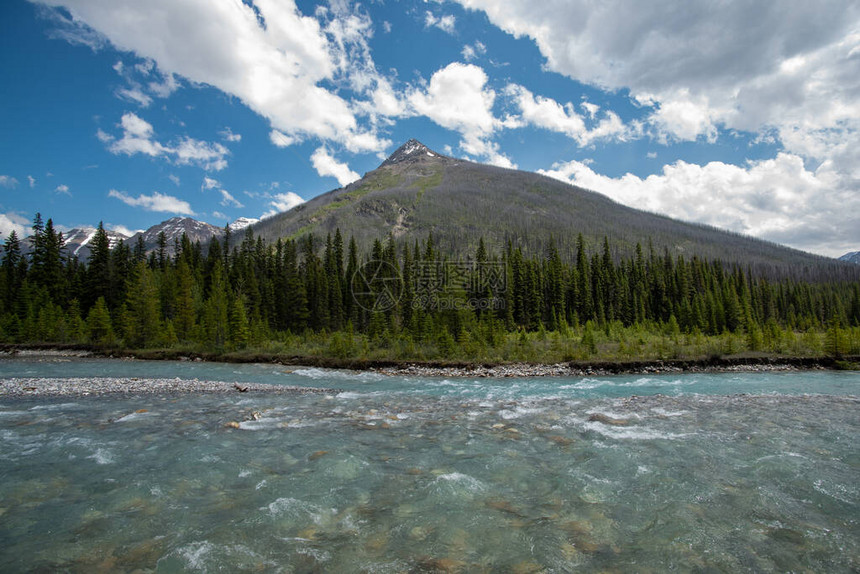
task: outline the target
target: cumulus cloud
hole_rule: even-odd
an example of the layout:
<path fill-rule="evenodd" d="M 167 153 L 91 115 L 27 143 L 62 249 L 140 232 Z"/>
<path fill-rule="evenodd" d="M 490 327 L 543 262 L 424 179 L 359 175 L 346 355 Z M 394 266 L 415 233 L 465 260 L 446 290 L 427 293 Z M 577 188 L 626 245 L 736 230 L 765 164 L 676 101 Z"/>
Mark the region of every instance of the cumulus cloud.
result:
<path fill-rule="evenodd" d="M 425 14 L 425 28 L 435 27 L 449 34 L 453 34 L 455 30 L 456 17 L 452 15 L 445 15 L 438 17 L 428 10 Z"/>
<path fill-rule="evenodd" d="M 834 130 L 855 140 L 860 123 L 860 6 L 850 0 L 829 0 L 812 4 L 801 0 L 776 3 L 764 1 L 731 3 L 691 2 L 679 11 L 676 3 L 666 0 L 645 4 L 631 0 L 612 0 L 596 3 L 579 0 L 546 0 L 538 5 L 528 0 L 514 0 L 502 3 L 491 0 L 456 0 L 466 7 L 484 11 L 494 24 L 514 35 L 532 37 L 551 69 L 585 83 L 612 90 L 627 88 L 636 100 L 655 109 L 651 120 L 657 137 L 684 140 L 715 139 L 719 127 L 752 131 L 775 129 L 787 150 L 823 161 L 834 149 L 827 136 Z"/>
<path fill-rule="evenodd" d="M 287 147 L 291 145 L 296 142 L 296 140 L 277 130 L 272 130 L 269 135 L 271 141 L 275 146 L 280 147 Z"/>
<path fill-rule="evenodd" d="M 315 150 L 311 157 L 312 164 L 320 176 L 333 176 L 342 187 L 359 179 L 360 175 L 349 168 L 347 164 L 340 162 L 330 154 L 328 150 L 324 147 L 320 147 Z"/>
<path fill-rule="evenodd" d="M 10 189 L 14 188 L 18 185 L 18 181 L 16 178 L 6 175 L 0 175 L 0 187 L 2 187 Z"/>
<path fill-rule="evenodd" d="M 204 176 L 203 181 L 201 185 L 201 191 L 213 189 L 220 186 L 222 184 L 217 180 L 208 176 Z"/>
<path fill-rule="evenodd" d="M 257 0 L 253 3 L 200 0 L 153 0 L 143 3 L 133 0 L 115 0 L 111 2 L 92 2 L 88 0 L 39 0 L 48 5 L 67 8 L 71 16 L 67 24 L 156 64 L 164 79 L 177 75 L 196 83 L 209 85 L 238 98 L 257 113 L 268 119 L 272 127 L 297 142 L 312 136 L 341 143 L 351 151 L 379 151 L 389 145 L 385 140 L 366 136 L 349 104 L 333 90 L 320 85 L 326 82 L 372 81 L 375 71 L 366 42 L 373 32 L 369 17 L 357 8 L 340 2 L 316 9 L 315 17 L 303 15 L 293 0 Z M 362 134 L 361 141 L 353 141 Z"/>
<path fill-rule="evenodd" d="M 477 41 L 473 44 L 464 46 L 461 52 L 464 60 L 469 61 L 473 60 L 485 54 L 486 52 L 486 47 L 481 41 Z"/>
<path fill-rule="evenodd" d="M 112 67 L 124 81 L 126 85 L 117 89 L 115 93 L 121 99 L 135 103 L 144 108 L 149 106 L 153 102 L 153 97 L 166 98 L 179 88 L 179 82 L 173 74 L 160 74 L 152 60 L 145 60 L 133 66 L 127 66 L 120 60 Z"/>
<path fill-rule="evenodd" d="M 71 197 L 71 194 L 69 186 L 64 184 L 59 184 L 55 189 L 55 193 L 67 195 Z"/>
<path fill-rule="evenodd" d="M 842 213 L 860 212 L 856 197 L 860 175 L 860 5 L 850 0 L 825 0 L 811 4 L 802 0 L 735 2 L 687 2 L 680 11 L 676 2 L 660 0 L 646 4 L 632 0 L 546 0 L 537 4 L 528 0 L 456 0 L 465 7 L 483 11 L 493 23 L 514 36 L 531 38 L 545 57 L 547 68 L 576 80 L 608 91 L 627 90 L 631 98 L 646 111 L 645 123 L 637 128 L 665 143 L 695 141 L 714 142 L 726 130 L 753 132 L 762 141 L 773 141 L 791 157 L 802 158 L 810 175 L 829 185 L 820 189 L 822 208 L 805 201 L 807 212 L 796 205 L 789 207 L 810 230 L 819 211 L 846 201 L 831 225 L 841 222 L 843 235 L 858 229 Z M 839 251 L 807 232 L 799 245 L 829 253 Z M 795 181 L 785 180 L 781 184 L 799 197 L 807 197 L 810 188 L 803 177 Z M 754 232 L 762 228 L 751 221 L 740 225 L 736 220 L 732 228 Z M 750 196 L 739 204 L 752 206 L 761 193 L 744 186 Z M 686 165 L 713 175 L 715 163 L 702 167 Z M 743 171 L 759 174 L 765 164 L 758 163 Z M 766 237 L 777 240 L 784 236 L 771 229 Z M 785 157 L 773 158 L 774 165 L 785 166 Z M 825 229 L 819 237 L 836 237 Z M 670 193 L 666 188 L 656 188 L 653 193 Z M 766 213 L 750 208 L 762 217 Z M 786 221 L 777 217 L 778 226 Z"/>
<path fill-rule="evenodd" d="M 219 190 L 222 197 L 220 204 L 223 206 L 232 206 L 238 208 L 242 208 L 245 206 L 234 197 L 226 190 L 223 189 Z"/>
<path fill-rule="evenodd" d="M 172 196 L 155 192 L 151 195 L 142 194 L 135 198 L 122 191 L 111 189 L 107 196 L 118 199 L 129 206 L 142 208 L 148 211 L 173 213 L 183 215 L 195 215 L 189 203 Z"/>
<path fill-rule="evenodd" d="M 787 153 L 780 153 L 773 159 L 751 162 L 745 168 L 714 161 L 702 166 L 679 161 L 664 167 L 661 174 L 655 174 L 643 179 L 631 174 L 614 179 L 597 173 L 584 163 L 576 161 L 557 164 L 541 173 L 572 184 L 603 193 L 624 204 L 686 220 L 703 223 L 790 245 L 797 248 L 831 256 L 839 256 L 860 244 L 860 209 L 854 191 L 839 191 L 834 184 L 835 173 L 825 166 L 815 171 L 806 170 L 802 157 Z"/>
<path fill-rule="evenodd" d="M 427 117 L 442 127 L 459 132 L 463 136 L 459 146 L 468 154 L 482 157 L 491 163 L 513 168 L 513 163 L 499 151 L 498 145 L 490 142 L 491 135 L 503 124 L 493 115 L 493 107 L 496 97 L 495 91 L 487 85 L 488 78 L 483 69 L 475 65 L 454 62 L 434 73 L 426 86 L 412 89 L 408 97 L 411 109 L 416 113 Z"/>
<path fill-rule="evenodd" d="M 261 218 L 265 218 L 283 212 L 287 211 L 305 202 L 305 200 L 294 192 L 287 192 L 272 195 L 269 202 L 270 210 L 261 215 Z"/>
<path fill-rule="evenodd" d="M 0 213 L 0 238 L 5 239 L 14 231 L 19 239 L 21 239 L 27 235 L 28 235 L 30 227 L 29 226 L 30 223 L 28 219 L 16 213 Z"/>
<path fill-rule="evenodd" d="M 226 127 L 218 133 L 225 141 L 232 142 L 240 142 L 242 138 L 242 134 L 233 133 L 230 127 Z"/>
<path fill-rule="evenodd" d="M 120 224 L 114 224 L 106 223 L 105 227 L 113 231 L 121 234 L 127 237 L 130 237 L 137 233 L 141 233 L 145 230 L 133 230 L 124 225 Z"/>
<path fill-rule="evenodd" d="M 29 175 L 27 177 L 29 185 L 29 186 L 31 189 L 35 187 L 36 181 L 36 180 L 33 176 Z"/>
<path fill-rule="evenodd" d="M 126 112 L 121 119 L 122 136 L 118 138 L 100 129 L 96 132 L 99 140 L 106 144 L 108 150 L 114 154 L 134 155 L 139 153 L 153 157 L 165 157 L 177 165 L 195 165 L 206 170 L 220 171 L 228 166 L 226 158 L 231 152 L 219 142 L 211 143 L 184 136 L 172 144 L 165 145 L 156 140 L 153 126 L 132 112 Z"/>
<path fill-rule="evenodd" d="M 582 147 L 596 140 L 606 139 L 625 140 L 628 131 L 618 116 L 613 111 L 606 111 L 603 118 L 590 129 L 586 124 L 586 119 L 576 111 L 572 103 L 562 105 L 553 99 L 533 94 L 523 86 L 509 83 L 504 92 L 512 101 L 520 116 L 508 118 L 506 124 L 513 126 L 529 125 L 564 134 L 577 142 Z M 592 104 L 584 104 L 591 121 L 597 114 L 598 107 Z"/>

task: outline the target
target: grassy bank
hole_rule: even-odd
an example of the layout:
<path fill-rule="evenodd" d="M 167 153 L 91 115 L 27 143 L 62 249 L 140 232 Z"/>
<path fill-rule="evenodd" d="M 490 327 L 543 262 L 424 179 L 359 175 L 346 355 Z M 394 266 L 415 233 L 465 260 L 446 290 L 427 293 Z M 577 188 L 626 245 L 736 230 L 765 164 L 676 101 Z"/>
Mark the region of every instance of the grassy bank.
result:
<path fill-rule="evenodd" d="M 232 362 L 275 362 L 283 364 L 356 369 L 395 367 L 412 364 L 436 367 L 454 367 L 465 368 L 517 363 L 536 364 L 568 364 L 585 370 L 590 368 L 606 372 L 640 371 L 650 366 L 686 369 L 727 368 L 742 365 L 788 364 L 801 368 L 853 368 L 860 360 L 860 328 L 843 329 L 838 332 L 802 332 L 780 331 L 768 334 L 730 333 L 714 336 L 649 331 L 641 328 L 609 325 L 600 331 L 587 327 L 576 330 L 509 333 L 485 337 L 478 333 L 465 334 L 457 340 L 447 337 L 418 343 L 408 337 L 387 335 L 375 337 L 345 332 L 283 335 L 277 339 L 257 341 L 241 348 L 233 347 L 214 348 L 190 343 L 141 349 L 116 346 L 41 343 L 0 346 L 5 351 L 46 348 L 88 351 L 99 355 L 145 359 L 195 359 Z"/>

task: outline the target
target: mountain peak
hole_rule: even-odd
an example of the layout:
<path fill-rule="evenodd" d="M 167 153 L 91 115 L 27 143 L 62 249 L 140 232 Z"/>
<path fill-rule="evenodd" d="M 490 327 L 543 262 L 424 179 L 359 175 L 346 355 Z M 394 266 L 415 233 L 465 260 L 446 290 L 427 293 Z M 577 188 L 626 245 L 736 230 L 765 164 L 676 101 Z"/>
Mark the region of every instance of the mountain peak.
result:
<path fill-rule="evenodd" d="M 396 164 L 407 160 L 412 161 L 425 158 L 442 157 L 434 152 L 416 139 L 410 139 L 391 154 L 381 165 L 383 166 Z"/>

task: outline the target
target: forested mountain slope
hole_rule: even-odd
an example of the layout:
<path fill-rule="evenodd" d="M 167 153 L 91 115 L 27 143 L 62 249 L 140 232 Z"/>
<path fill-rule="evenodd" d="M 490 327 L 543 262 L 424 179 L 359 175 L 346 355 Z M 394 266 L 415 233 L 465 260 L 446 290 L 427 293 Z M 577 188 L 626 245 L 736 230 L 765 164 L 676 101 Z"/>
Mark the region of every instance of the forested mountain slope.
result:
<path fill-rule="evenodd" d="M 801 278 L 832 273 L 841 274 L 845 266 L 837 261 L 756 239 L 705 226 L 687 223 L 617 204 L 606 196 L 533 173 L 500 168 L 447 157 L 432 151 L 411 139 L 376 169 L 350 185 L 319 196 L 287 212 L 268 218 L 253 226 L 254 233 L 273 243 L 278 237 L 297 238 L 310 233 L 323 237 L 339 228 L 345 237 L 353 236 L 360 246 L 367 246 L 375 239 L 393 235 L 398 242 L 424 240 L 432 233 L 435 242 L 444 252 L 465 254 L 474 250 L 481 236 L 491 248 L 501 249 L 509 240 L 528 253 L 543 254 L 552 240 L 564 260 L 573 261 L 578 234 L 583 234 L 587 246 L 597 250 L 607 237 L 616 256 L 630 256 L 639 242 L 647 251 L 650 245 L 658 252 L 738 263 L 769 275 L 790 273 Z"/>

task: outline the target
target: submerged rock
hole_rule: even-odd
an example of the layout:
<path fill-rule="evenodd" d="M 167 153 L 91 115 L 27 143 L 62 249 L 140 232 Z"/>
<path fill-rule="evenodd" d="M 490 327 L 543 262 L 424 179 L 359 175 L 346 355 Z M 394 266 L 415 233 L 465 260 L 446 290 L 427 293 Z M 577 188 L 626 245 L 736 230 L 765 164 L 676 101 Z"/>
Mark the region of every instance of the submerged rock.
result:
<path fill-rule="evenodd" d="M 625 419 L 618 419 L 610 417 L 601 413 L 595 413 L 590 415 L 588 419 L 589 422 L 598 422 L 609 425 L 614 426 L 626 426 L 630 424 L 630 421 Z"/>

